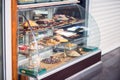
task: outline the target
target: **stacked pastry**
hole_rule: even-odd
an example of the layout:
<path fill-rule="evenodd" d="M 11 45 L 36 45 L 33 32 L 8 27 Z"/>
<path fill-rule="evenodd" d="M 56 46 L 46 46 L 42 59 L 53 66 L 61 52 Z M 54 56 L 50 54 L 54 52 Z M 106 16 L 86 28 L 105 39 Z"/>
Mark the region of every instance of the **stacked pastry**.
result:
<path fill-rule="evenodd" d="M 36 30 L 38 26 L 38 24 L 37 23 L 31 20 L 27 20 L 29 21 L 24 22 L 22 25 L 25 30 L 28 31 L 30 30 L 30 26 L 33 30 Z"/>

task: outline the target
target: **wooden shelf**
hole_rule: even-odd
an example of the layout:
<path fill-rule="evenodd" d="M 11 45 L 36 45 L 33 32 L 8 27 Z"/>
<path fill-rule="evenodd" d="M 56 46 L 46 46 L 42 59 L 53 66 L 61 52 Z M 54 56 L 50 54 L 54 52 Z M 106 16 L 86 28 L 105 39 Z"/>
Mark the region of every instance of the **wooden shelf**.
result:
<path fill-rule="evenodd" d="M 41 7 L 50 6 L 61 5 L 66 4 L 79 3 L 81 1 L 74 0 L 76 1 L 72 0 L 70 1 L 65 1 L 55 2 L 43 3 L 39 3 L 29 4 L 21 5 L 17 5 L 17 7 L 20 11 L 20 9 L 25 9 L 36 8 Z"/>

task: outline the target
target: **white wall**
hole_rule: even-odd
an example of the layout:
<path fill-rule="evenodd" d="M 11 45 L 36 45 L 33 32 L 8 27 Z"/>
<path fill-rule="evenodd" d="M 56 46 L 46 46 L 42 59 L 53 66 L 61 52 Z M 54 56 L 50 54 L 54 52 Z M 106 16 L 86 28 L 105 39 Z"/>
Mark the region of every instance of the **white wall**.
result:
<path fill-rule="evenodd" d="M 90 3 L 89 8 L 89 12 L 90 12 L 92 16 L 95 20 L 98 25 L 100 32 L 100 47 L 102 50 L 103 54 L 104 54 L 118 47 L 120 47 L 120 0 L 89 0 Z M 90 21 L 89 24 L 90 25 L 91 25 Z"/>

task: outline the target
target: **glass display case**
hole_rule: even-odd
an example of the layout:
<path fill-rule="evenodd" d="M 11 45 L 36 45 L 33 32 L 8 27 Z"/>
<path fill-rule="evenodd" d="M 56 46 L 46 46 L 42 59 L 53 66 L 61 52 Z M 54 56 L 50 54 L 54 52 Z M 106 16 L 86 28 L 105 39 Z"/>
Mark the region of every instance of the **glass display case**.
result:
<path fill-rule="evenodd" d="M 89 36 L 90 30 L 87 24 L 88 24 L 88 20 L 86 16 L 87 15 L 84 8 L 77 4 L 65 4 L 63 5 L 58 5 L 42 7 L 19 9 L 18 12 L 18 38 L 17 36 L 18 44 L 18 62 L 19 74 L 23 74 L 34 78 L 42 79 L 43 76 L 51 73 L 52 74 L 69 66 L 84 58 L 85 56 L 90 55 L 96 51 L 100 50 L 99 49 L 99 45 L 93 45 L 97 43 L 96 42 L 91 45 L 88 45 L 90 34 Z M 99 42 L 98 40 L 97 44 Z"/>

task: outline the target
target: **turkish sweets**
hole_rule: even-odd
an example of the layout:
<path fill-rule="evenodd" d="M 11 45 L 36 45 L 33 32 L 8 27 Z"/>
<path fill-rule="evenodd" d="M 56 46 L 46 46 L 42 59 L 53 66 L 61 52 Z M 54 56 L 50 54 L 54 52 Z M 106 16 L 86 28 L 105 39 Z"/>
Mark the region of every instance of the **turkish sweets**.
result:
<path fill-rule="evenodd" d="M 65 38 L 59 35 L 57 35 L 53 37 L 60 42 L 67 42 L 69 41 Z"/>
<path fill-rule="evenodd" d="M 46 58 L 42 60 L 43 63 L 50 64 L 54 64 L 60 62 L 60 59 L 52 57 L 48 58 Z"/>
<path fill-rule="evenodd" d="M 77 19 L 73 17 L 60 14 L 58 14 L 60 15 L 56 14 L 51 18 L 53 19 L 43 19 L 33 20 L 35 21 L 31 20 L 26 21 L 22 24 L 23 28 L 27 31 L 30 31 L 30 25 L 34 31 L 35 30 L 42 29 L 40 30 L 47 28 L 58 27 L 58 28 L 63 26 L 66 25 L 74 23 L 80 21 L 78 20 Z M 62 33 L 65 34 L 63 33 L 67 34 L 68 32 L 66 32 Z M 69 34 L 73 34 L 74 33 L 70 33 L 70 31 Z"/>
<path fill-rule="evenodd" d="M 47 45 L 50 46 L 54 46 L 59 44 L 59 42 L 53 39 L 48 39 L 46 42 Z"/>
<path fill-rule="evenodd" d="M 67 54 L 68 56 L 73 57 L 77 57 L 81 55 L 76 51 L 74 50 L 70 50 L 72 51 L 68 51 Z"/>

